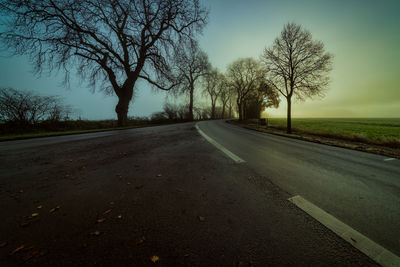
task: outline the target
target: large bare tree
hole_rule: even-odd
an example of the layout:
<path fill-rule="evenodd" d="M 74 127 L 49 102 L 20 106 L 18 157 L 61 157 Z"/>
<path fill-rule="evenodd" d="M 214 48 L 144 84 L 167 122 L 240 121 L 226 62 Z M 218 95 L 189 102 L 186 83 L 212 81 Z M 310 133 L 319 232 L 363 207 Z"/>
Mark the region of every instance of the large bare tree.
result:
<path fill-rule="evenodd" d="M 244 106 L 247 99 L 251 94 L 251 92 L 257 89 L 261 82 L 265 80 L 265 69 L 262 67 L 260 62 L 255 60 L 252 58 L 243 58 L 235 61 L 228 66 L 227 72 L 226 76 L 228 80 L 228 85 L 232 87 L 235 92 L 236 96 L 236 102 L 239 116 L 239 120 L 243 120 L 245 111 Z"/>
<path fill-rule="evenodd" d="M 195 41 L 192 40 L 187 42 L 182 42 L 181 45 L 176 48 L 175 54 L 174 65 L 177 70 L 178 75 L 178 79 L 181 83 L 172 91 L 175 95 L 178 94 L 188 94 L 189 98 L 188 113 L 188 120 L 192 121 L 194 118 L 193 111 L 194 103 L 195 89 L 201 77 L 203 77 L 208 74 L 211 67 L 206 53 L 200 49 L 199 44 Z"/>
<path fill-rule="evenodd" d="M 323 96 L 323 91 L 329 81 L 328 73 L 331 69 L 332 59 L 332 55 L 325 52 L 323 43 L 320 41 L 314 41 L 310 32 L 302 28 L 301 26 L 294 23 L 287 23 L 284 27 L 279 37 L 275 39 L 274 44 L 269 48 L 265 48 L 261 58 L 267 68 L 268 72 L 267 76 L 270 84 L 278 90 L 287 100 L 287 133 L 291 133 L 291 114 L 292 96 L 294 95 L 297 99 L 302 100 L 317 95 Z"/>
<path fill-rule="evenodd" d="M 27 54 L 34 63 L 36 71 L 59 69 L 63 69 L 68 79 L 71 69 L 75 69 L 82 79 L 88 81 L 92 88 L 100 88 L 108 93 L 115 93 L 119 100 L 115 110 L 118 116 L 118 125 L 123 125 L 127 119 L 128 107 L 133 95 L 136 82 L 141 79 L 160 89 L 167 90 L 173 87 L 179 82 L 175 78 L 168 62 L 172 49 L 184 39 L 192 39 L 196 33 L 202 29 L 206 22 L 207 12 L 200 4 L 198 0 L 74 0 L 5 0 L 0 2 L 0 14 L 4 23 L 1 27 L 0 38 L 5 47 L 15 54 Z"/>

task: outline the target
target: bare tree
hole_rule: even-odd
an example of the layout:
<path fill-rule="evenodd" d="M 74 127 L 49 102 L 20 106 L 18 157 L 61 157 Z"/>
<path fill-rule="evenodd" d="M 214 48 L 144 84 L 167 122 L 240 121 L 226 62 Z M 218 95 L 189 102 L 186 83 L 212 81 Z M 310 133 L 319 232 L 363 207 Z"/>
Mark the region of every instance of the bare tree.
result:
<path fill-rule="evenodd" d="M 12 0 L 5 0 L 0 2 L 0 14 L 5 22 L 1 27 L 0 38 L 5 47 L 15 54 L 27 54 L 35 65 L 35 70 L 40 73 L 44 69 L 61 69 L 65 71 L 67 82 L 71 69 L 76 69 L 81 78 L 88 81 L 94 90 L 98 85 L 107 93 L 115 93 L 119 100 L 115 110 L 118 116 L 118 125 L 124 125 L 127 119 L 128 108 L 134 92 L 134 87 L 138 79 L 142 79 L 159 89 L 168 90 L 174 87 L 178 83 L 168 63 L 171 54 L 170 50 L 184 39 L 192 39 L 195 34 L 202 29 L 206 22 L 207 11 L 200 6 L 199 0 L 145 0 L 141 1 L 131 0 L 32 0 L 28 1 Z"/>
<path fill-rule="evenodd" d="M 211 119 L 215 119 L 216 117 L 216 105 L 221 93 L 222 86 L 221 85 L 223 75 L 216 69 L 214 69 L 208 72 L 204 77 L 204 89 L 203 93 L 208 95 L 210 97 L 211 103 Z"/>
<path fill-rule="evenodd" d="M 199 48 L 198 43 L 194 41 L 191 41 L 184 43 L 176 49 L 175 54 L 175 58 L 174 62 L 177 70 L 180 83 L 173 91 L 173 93 L 178 94 L 189 94 L 188 116 L 188 120 L 192 121 L 194 117 L 193 113 L 194 101 L 195 88 L 198 81 L 209 72 L 210 65 L 207 54 Z"/>
<path fill-rule="evenodd" d="M 21 91 L 11 88 L 0 88 L 0 120 L 4 121 L 13 122 L 26 125 L 29 124 L 35 124 L 44 120 L 60 120 L 72 112 L 71 107 L 62 103 L 62 100 L 56 96 L 41 96 L 29 91 Z"/>
<path fill-rule="evenodd" d="M 221 118 L 224 119 L 225 119 L 226 112 L 229 100 L 232 97 L 233 93 L 232 87 L 230 87 L 226 78 L 224 74 L 221 73 L 220 76 L 219 83 L 218 83 L 220 95 L 219 93 L 219 101 L 222 106 L 221 107 Z"/>
<path fill-rule="evenodd" d="M 238 110 L 239 116 L 239 120 L 244 120 L 244 114 L 245 110 L 244 108 L 245 102 L 250 93 L 257 88 L 261 81 L 265 79 L 265 71 L 259 62 L 251 58 L 244 58 L 242 59 L 238 59 L 228 66 L 227 75 L 228 80 L 228 84 L 235 90 L 236 96 L 236 102 Z"/>
<path fill-rule="evenodd" d="M 327 85 L 329 81 L 328 73 L 331 69 L 332 59 L 332 55 L 324 51 L 324 46 L 322 42 L 312 40 L 312 34 L 300 26 L 293 23 L 287 23 L 284 27 L 279 37 L 275 39 L 273 46 L 269 48 L 265 48 L 261 57 L 268 70 L 268 78 L 271 85 L 277 89 L 287 100 L 287 133 L 291 133 L 291 100 L 293 95 L 300 100 L 317 95 L 323 95 L 323 90 Z"/>

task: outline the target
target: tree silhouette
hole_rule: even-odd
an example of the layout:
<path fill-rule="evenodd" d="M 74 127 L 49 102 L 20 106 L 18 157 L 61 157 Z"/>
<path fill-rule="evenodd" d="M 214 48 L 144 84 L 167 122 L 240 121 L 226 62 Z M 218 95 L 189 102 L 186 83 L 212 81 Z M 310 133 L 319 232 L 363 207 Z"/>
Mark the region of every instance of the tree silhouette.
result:
<path fill-rule="evenodd" d="M 217 102 L 220 97 L 222 89 L 223 90 L 224 83 L 223 85 L 224 80 L 224 76 L 217 70 L 219 69 L 211 69 L 204 77 L 203 85 L 204 84 L 203 94 L 209 96 L 211 101 L 211 119 L 216 119 L 217 116 L 216 111 L 216 106 Z"/>
<path fill-rule="evenodd" d="M 206 23 L 207 11 L 199 4 L 199 0 L 182 0 L 178 1 L 166 0 L 34 0 L 27 1 L 12 0 L 5 0 L 0 2 L 0 13 L 4 22 L 1 26 L 0 38 L 4 46 L 15 54 L 24 54 L 29 56 L 35 67 L 35 71 L 40 72 L 44 69 L 63 69 L 67 81 L 71 70 L 75 68 L 82 79 L 88 81 L 94 90 L 98 86 L 107 93 L 115 93 L 119 100 L 115 110 L 118 116 L 118 124 L 122 126 L 126 122 L 129 104 L 134 92 L 134 88 L 138 79 L 144 79 L 154 87 L 164 90 L 169 90 L 179 83 L 168 63 L 174 47 L 184 39 L 192 39 L 196 33 L 200 31 Z"/>
<path fill-rule="evenodd" d="M 187 119 L 191 121 L 194 119 L 193 111 L 194 103 L 194 95 L 196 83 L 200 80 L 200 78 L 208 74 L 211 67 L 206 53 L 200 49 L 197 42 L 192 40 L 188 42 L 182 42 L 180 46 L 177 47 L 175 52 L 174 67 L 176 68 L 178 75 L 178 79 L 180 83 L 173 91 L 174 94 L 189 94 L 188 117 Z"/>
<path fill-rule="evenodd" d="M 253 91 L 257 89 L 262 82 L 265 81 L 265 69 L 262 67 L 260 62 L 255 60 L 252 58 L 243 58 L 235 61 L 228 66 L 227 72 L 226 76 L 228 80 L 228 85 L 232 87 L 235 92 L 236 96 L 236 102 L 239 116 L 239 120 L 245 119 L 245 103 L 247 99 Z"/>
<path fill-rule="evenodd" d="M 313 41 L 311 33 L 300 26 L 293 23 L 287 23 L 284 27 L 279 37 L 275 39 L 273 46 L 269 48 L 265 48 L 261 57 L 267 68 L 268 72 L 267 76 L 270 84 L 280 92 L 287 99 L 287 133 L 291 133 L 291 100 L 293 95 L 300 100 L 317 95 L 322 95 L 324 89 L 330 80 L 327 74 L 331 69 L 332 59 L 332 55 L 325 52 L 323 43 L 319 41 Z"/>

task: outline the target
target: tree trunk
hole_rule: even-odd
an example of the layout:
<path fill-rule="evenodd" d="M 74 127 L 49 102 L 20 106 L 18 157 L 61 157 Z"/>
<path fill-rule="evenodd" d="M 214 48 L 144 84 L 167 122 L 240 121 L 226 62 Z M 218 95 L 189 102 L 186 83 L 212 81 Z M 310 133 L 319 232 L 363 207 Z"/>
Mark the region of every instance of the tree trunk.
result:
<path fill-rule="evenodd" d="M 246 100 L 243 104 L 242 108 L 243 116 L 242 114 L 242 119 L 247 120 L 247 105 L 245 104 L 247 104 Z"/>
<path fill-rule="evenodd" d="M 242 103 L 237 103 L 238 106 L 239 120 L 240 121 L 244 120 L 243 119 L 242 107 Z"/>
<path fill-rule="evenodd" d="M 133 93 L 133 86 L 131 87 L 126 88 L 122 88 L 121 92 L 118 96 L 119 100 L 117 105 L 116 106 L 115 110 L 117 114 L 118 120 L 118 127 L 121 127 L 126 126 L 127 122 L 127 117 L 129 105 L 129 103 L 132 97 Z"/>
<path fill-rule="evenodd" d="M 225 119 L 225 112 L 226 104 L 223 104 L 222 109 L 221 115 L 222 119 Z"/>
<path fill-rule="evenodd" d="M 212 101 L 211 114 L 211 119 L 215 119 L 215 105 L 216 105 L 214 101 Z"/>
<path fill-rule="evenodd" d="M 194 93 L 194 89 L 193 86 L 190 90 L 190 94 L 189 107 L 189 112 L 188 117 L 189 115 L 188 119 L 189 121 L 193 121 L 194 118 L 193 113 L 193 103 Z"/>
<path fill-rule="evenodd" d="M 287 133 L 290 134 L 291 134 L 292 131 L 291 126 L 291 97 L 287 97 Z"/>

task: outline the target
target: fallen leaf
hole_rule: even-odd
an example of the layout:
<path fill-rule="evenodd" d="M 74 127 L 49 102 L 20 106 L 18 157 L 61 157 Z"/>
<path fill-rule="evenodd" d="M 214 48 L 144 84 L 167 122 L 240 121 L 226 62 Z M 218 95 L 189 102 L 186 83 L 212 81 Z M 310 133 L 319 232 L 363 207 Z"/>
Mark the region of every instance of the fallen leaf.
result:
<path fill-rule="evenodd" d="M 127 185 L 130 185 L 132 183 L 128 182 L 127 181 Z"/>
<path fill-rule="evenodd" d="M 56 207 L 51 209 L 50 212 L 51 213 L 55 212 L 56 210 L 60 209 L 60 206 L 56 206 Z"/>
<path fill-rule="evenodd" d="M 113 209 L 109 209 L 107 210 L 102 214 L 105 215 L 111 212 L 112 210 Z"/>
<path fill-rule="evenodd" d="M 21 189 L 20 191 L 19 189 L 19 193 L 23 193 L 25 191 Z"/>
<path fill-rule="evenodd" d="M 118 215 L 117 217 L 118 219 L 122 219 L 122 215 Z"/>
<path fill-rule="evenodd" d="M 163 175 L 161 174 L 157 174 L 156 177 L 161 177 Z"/>
<path fill-rule="evenodd" d="M 142 236 L 134 240 L 133 244 L 136 245 L 138 245 L 142 243 L 146 240 L 145 236 Z"/>
<path fill-rule="evenodd" d="M 30 216 L 32 217 L 36 217 L 40 214 L 38 213 L 34 213 Z"/>
<path fill-rule="evenodd" d="M 23 222 L 19 225 L 22 227 L 25 227 L 29 225 L 31 223 L 29 222 Z"/>
<path fill-rule="evenodd" d="M 155 255 L 150 258 L 153 263 L 157 263 L 155 262 L 159 261 L 159 257 Z"/>
<path fill-rule="evenodd" d="M 114 205 L 114 202 L 111 202 L 108 204 L 113 205 Z"/>
<path fill-rule="evenodd" d="M 34 251 L 32 251 L 27 253 L 23 256 L 23 260 L 26 261 L 27 261 L 36 256 L 40 255 L 40 252 L 36 250 Z"/>
<path fill-rule="evenodd" d="M 204 222 L 205 221 L 205 217 L 201 216 L 197 217 L 199 218 L 199 221 Z"/>
<path fill-rule="evenodd" d="M 38 208 L 36 209 L 40 209 L 44 206 L 40 205 L 36 207 Z"/>
<path fill-rule="evenodd" d="M 7 242 L 4 242 L 0 243 L 0 248 L 5 247 L 7 244 Z"/>
<path fill-rule="evenodd" d="M 101 223 L 105 221 L 105 218 L 101 218 L 97 220 L 97 223 Z"/>
<path fill-rule="evenodd" d="M 103 233 L 99 231 L 94 231 L 96 232 L 92 232 L 91 235 L 98 236 Z"/>
<path fill-rule="evenodd" d="M 22 245 L 20 246 L 11 252 L 11 256 L 12 255 L 20 251 L 25 248 L 25 245 Z"/>

